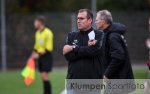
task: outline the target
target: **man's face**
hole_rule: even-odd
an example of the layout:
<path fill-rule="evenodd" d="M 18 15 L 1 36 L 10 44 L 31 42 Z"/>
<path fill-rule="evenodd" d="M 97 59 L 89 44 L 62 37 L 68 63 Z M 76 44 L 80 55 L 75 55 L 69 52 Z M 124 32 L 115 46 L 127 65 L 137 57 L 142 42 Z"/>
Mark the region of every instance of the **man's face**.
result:
<path fill-rule="evenodd" d="M 97 14 L 95 23 L 96 23 L 97 30 L 98 29 L 103 29 L 104 25 L 105 25 L 105 21 L 101 19 L 99 14 Z"/>
<path fill-rule="evenodd" d="M 92 25 L 92 19 L 88 18 L 87 17 L 87 12 L 80 12 L 79 14 L 78 12 L 77 21 L 77 25 L 79 30 L 81 30 L 85 31 L 91 27 Z"/>
<path fill-rule="evenodd" d="M 38 20 L 35 20 L 34 22 L 34 26 L 37 30 L 41 25 L 42 23 Z"/>

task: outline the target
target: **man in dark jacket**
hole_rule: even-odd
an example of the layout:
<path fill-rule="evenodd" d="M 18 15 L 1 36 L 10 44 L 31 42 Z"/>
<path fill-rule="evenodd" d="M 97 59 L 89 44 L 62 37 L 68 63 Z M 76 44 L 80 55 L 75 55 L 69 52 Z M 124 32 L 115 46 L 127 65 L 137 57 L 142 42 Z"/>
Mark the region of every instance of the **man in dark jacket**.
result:
<path fill-rule="evenodd" d="M 63 53 L 66 59 L 69 63 L 68 66 L 68 70 L 67 79 L 102 79 L 102 73 L 101 56 L 102 38 L 103 33 L 101 31 L 97 31 L 92 28 L 93 15 L 91 11 L 87 9 L 80 9 L 77 18 L 78 31 L 76 32 L 70 32 L 67 39 L 66 44 L 63 49 Z"/>
<path fill-rule="evenodd" d="M 125 31 L 126 31 L 126 27 L 123 25 L 118 23 L 114 23 L 112 19 L 111 13 L 107 10 L 102 10 L 97 13 L 96 22 L 97 29 L 102 30 L 103 30 L 105 35 L 103 48 L 104 52 L 104 57 L 105 57 L 103 65 L 104 68 L 103 77 L 105 81 L 111 79 L 133 79 L 133 74 L 131 65 L 128 53 L 126 41 L 123 35 L 124 35 Z M 123 92 L 121 93 L 114 93 L 117 94 L 124 94 Z M 110 92 L 107 94 L 111 94 L 113 92 Z"/>

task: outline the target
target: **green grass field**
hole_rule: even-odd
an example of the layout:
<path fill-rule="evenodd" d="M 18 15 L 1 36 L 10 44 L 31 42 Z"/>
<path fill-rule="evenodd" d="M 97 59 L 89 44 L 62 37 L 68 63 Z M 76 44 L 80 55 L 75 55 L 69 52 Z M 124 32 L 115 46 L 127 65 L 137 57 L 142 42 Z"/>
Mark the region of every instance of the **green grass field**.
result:
<path fill-rule="evenodd" d="M 20 71 L 11 71 L 7 72 L 0 72 L 0 94 L 43 94 L 42 91 L 42 84 L 39 73 L 36 73 L 36 79 L 34 83 L 30 86 L 26 86 L 23 82 L 23 78 L 20 74 Z M 66 69 L 62 69 L 64 70 L 54 70 L 50 75 L 51 83 L 52 81 L 53 94 L 59 94 L 64 88 L 65 79 L 66 75 Z M 144 79 L 146 79 L 148 74 L 146 69 L 135 69 L 134 72 L 135 78 Z"/>

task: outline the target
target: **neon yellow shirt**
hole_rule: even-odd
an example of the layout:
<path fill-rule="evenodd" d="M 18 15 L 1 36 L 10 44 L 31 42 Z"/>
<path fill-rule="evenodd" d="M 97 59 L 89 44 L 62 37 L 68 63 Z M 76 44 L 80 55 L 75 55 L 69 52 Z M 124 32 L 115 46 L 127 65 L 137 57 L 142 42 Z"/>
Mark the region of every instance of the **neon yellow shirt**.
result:
<path fill-rule="evenodd" d="M 47 28 L 44 28 L 43 31 L 37 31 L 35 34 L 35 40 L 34 49 L 39 53 L 43 53 L 41 52 L 47 51 L 52 52 L 53 50 L 53 34 L 51 30 Z"/>

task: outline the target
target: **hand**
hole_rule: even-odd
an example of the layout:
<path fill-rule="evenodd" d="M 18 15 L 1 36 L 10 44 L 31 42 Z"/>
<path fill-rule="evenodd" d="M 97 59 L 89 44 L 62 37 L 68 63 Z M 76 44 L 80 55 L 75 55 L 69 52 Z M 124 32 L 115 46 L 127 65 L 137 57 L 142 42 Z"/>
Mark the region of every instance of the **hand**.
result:
<path fill-rule="evenodd" d="M 105 83 L 106 81 L 106 84 L 109 80 L 104 74 L 103 79 Z"/>
<path fill-rule="evenodd" d="M 69 52 L 73 50 L 73 46 L 67 45 L 66 44 L 63 48 L 63 55 L 64 55 Z"/>
<path fill-rule="evenodd" d="M 39 54 L 35 52 L 34 51 L 30 57 L 30 58 L 34 59 L 38 59 L 39 58 Z"/>
<path fill-rule="evenodd" d="M 39 54 L 43 55 L 47 52 L 44 50 Z"/>
<path fill-rule="evenodd" d="M 88 42 L 88 46 L 91 46 L 96 44 L 97 40 L 89 40 Z"/>

